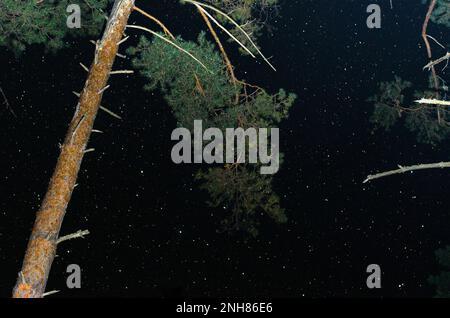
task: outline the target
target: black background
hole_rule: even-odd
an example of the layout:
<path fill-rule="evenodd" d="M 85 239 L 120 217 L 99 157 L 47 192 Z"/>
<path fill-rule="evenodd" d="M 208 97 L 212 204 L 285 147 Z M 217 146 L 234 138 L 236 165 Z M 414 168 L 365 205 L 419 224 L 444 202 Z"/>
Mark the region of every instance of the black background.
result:
<path fill-rule="evenodd" d="M 275 187 L 289 216 L 289 223 L 279 226 L 264 218 L 259 237 L 254 239 L 241 234 L 229 235 L 216 233 L 223 212 L 206 207 L 207 194 L 200 190 L 192 177 L 198 167 L 172 164 L 170 134 L 176 125 L 170 111 L 158 92 L 150 93 L 141 90 L 145 82 L 138 76 L 116 76 L 110 80 L 111 88 L 105 93 L 103 105 L 121 114 L 125 120 L 118 121 L 101 112 L 94 126 L 106 134 L 93 136 L 89 145 L 97 150 L 85 156 L 75 192 L 63 224 L 62 235 L 83 229 L 92 231 L 88 237 L 63 243 L 54 262 L 47 288 L 62 290 L 56 297 L 85 296 L 191 296 L 214 297 L 241 296 L 300 297 L 369 297 L 432 296 L 434 292 L 425 279 L 438 270 L 433 251 L 450 243 L 448 199 L 449 171 L 429 171 L 387 178 L 367 185 L 361 184 L 367 174 L 407 164 L 441 161 L 448 159 L 447 142 L 435 148 L 418 144 L 412 135 L 399 126 L 390 133 L 373 132 L 369 118 L 372 108 L 365 100 L 375 92 L 378 81 L 391 80 L 395 74 L 414 81 L 417 87 L 426 87 L 427 74 L 420 69 L 428 62 L 420 33 L 427 7 L 415 1 L 394 0 L 394 10 L 390 9 L 389 0 L 378 1 L 383 11 L 382 29 L 370 31 L 366 25 L 366 5 L 376 1 L 300 0 L 281 2 L 280 15 L 271 21 L 274 31 L 259 42 L 279 70 L 274 73 L 263 63 L 239 56 L 235 44 L 226 45 L 240 77 L 274 91 L 281 87 L 300 95 L 288 118 L 281 126 L 281 145 L 286 161 L 275 179 Z M 3 49 L 0 53 L 0 84 L 19 118 L 14 118 L 5 108 L 0 109 L 0 296 L 9 297 L 19 270 L 34 217 L 47 187 L 63 138 L 77 101 L 71 91 L 80 91 L 87 76 L 78 63 L 91 64 L 94 49 L 87 39 L 71 40 L 72 46 L 52 56 L 36 45 L 18 58 Z M 205 25 L 192 8 L 169 0 L 136 3 L 165 22 L 174 33 L 192 40 Z M 66 267 L 74 262 L 82 267 L 82 290 L 69 290 L 65 287 Z M 379 263 L 383 271 L 381 291 L 366 288 L 366 266 Z M 444 32 L 432 24 L 429 33 L 445 42 Z M 131 21 L 141 25 L 153 25 L 134 12 Z M 130 68 L 129 61 L 117 60 L 116 69 Z M 446 53 L 436 47 L 435 54 Z"/>

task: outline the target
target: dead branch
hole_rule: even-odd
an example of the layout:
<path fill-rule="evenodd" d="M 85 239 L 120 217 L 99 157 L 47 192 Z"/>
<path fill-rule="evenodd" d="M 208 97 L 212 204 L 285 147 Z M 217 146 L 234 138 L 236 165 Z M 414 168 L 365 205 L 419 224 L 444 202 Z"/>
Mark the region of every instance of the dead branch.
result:
<path fill-rule="evenodd" d="M 216 42 L 222 54 L 224 60 L 227 67 L 228 72 L 230 76 L 231 81 L 236 89 L 237 87 L 237 80 L 234 71 L 234 69 L 228 56 L 222 44 L 209 19 L 201 8 L 197 6 L 197 8 L 202 17 L 207 25 L 207 26 Z M 237 91 L 236 96 L 236 103 L 238 103 L 239 99 L 239 94 Z"/>
<path fill-rule="evenodd" d="M 4 103 L 6 107 L 10 112 L 13 116 L 17 118 L 16 114 L 15 113 L 12 108 L 11 108 L 8 100 L 2 88 L 0 86 L 0 92 L 4 100 Z"/>
<path fill-rule="evenodd" d="M 169 36 L 174 40 L 175 40 L 175 37 L 173 35 L 165 25 L 159 20 L 153 16 L 141 9 L 136 6 L 135 5 L 133 9 L 138 12 L 150 19 L 159 25 L 163 30 L 165 34 Z"/>
<path fill-rule="evenodd" d="M 432 58 L 432 53 L 430 44 L 428 40 L 428 38 L 427 31 L 429 22 L 436 5 L 437 1 L 438 0 L 432 0 L 429 6 L 427 14 L 425 18 L 424 23 L 422 29 L 422 37 L 426 47 L 427 51 L 428 59 L 431 60 Z M 430 68 L 432 75 L 434 83 L 434 87 L 436 91 L 439 89 L 439 85 L 438 80 L 436 75 L 436 71 L 434 65 L 431 65 Z M 441 116 L 439 106 L 437 109 L 438 122 L 441 123 Z"/>
<path fill-rule="evenodd" d="M 419 100 L 414 101 L 417 103 L 422 104 L 435 105 L 446 106 L 450 106 L 450 101 L 446 101 L 435 99 L 429 99 L 423 98 Z"/>
<path fill-rule="evenodd" d="M 88 73 L 89 73 L 89 68 L 82 63 L 81 62 L 79 63 L 82 68 Z"/>
<path fill-rule="evenodd" d="M 50 295 L 55 294 L 61 291 L 57 290 L 51 290 L 53 291 L 46 292 L 42 294 L 42 297 L 45 297 Z"/>
<path fill-rule="evenodd" d="M 113 117 L 118 119 L 120 120 L 123 118 L 112 111 L 108 109 L 103 106 L 100 105 L 99 108 Z"/>
<path fill-rule="evenodd" d="M 446 60 L 449 60 L 450 58 L 450 52 L 447 52 L 446 55 L 445 55 L 438 59 L 437 60 L 431 61 L 426 65 L 423 68 L 424 71 L 426 69 L 431 70 L 431 68 L 441 63 Z"/>
<path fill-rule="evenodd" d="M 240 41 L 229 31 L 224 27 L 210 14 L 203 8 L 199 5 L 195 4 L 196 8 L 201 11 L 212 21 L 229 36 L 245 50 L 248 54 L 254 58 L 256 58 L 254 54 Z"/>
<path fill-rule="evenodd" d="M 110 75 L 123 74 L 134 74 L 134 71 L 132 70 L 116 70 L 118 71 L 114 71 L 110 72 Z"/>
<path fill-rule="evenodd" d="M 201 6 L 203 9 L 206 8 L 210 9 L 214 11 L 220 15 L 224 17 L 229 21 L 247 38 L 254 48 L 258 53 L 271 68 L 275 71 L 276 71 L 276 69 L 264 55 L 258 47 L 254 42 L 249 34 L 232 18 L 229 15 L 213 6 L 203 3 L 198 2 L 193 0 L 182 0 L 182 1 L 190 3 L 197 6 Z M 212 16 L 208 13 L 204 12 L 210 17 Z M 211 19 L 214 21 L 214 18 Z"/>
<path fill-rule="evenodd" d="M 389 176 L 397 174 L 403 174 L 403 173 L 415 171 L 420 170 L 444 168 L 450 168 L 450 162 L 439 162 L 441 163 L 421 164 L 404 167 L 400 165 L 398 166 L 399 168 L 397 169 L 384 172 L 373 175 L 369 175 L 363 182 L 364 184 L 369 182 L 373 180 Z"/>
<path fill-rule="evenodd" d="M 84 236 L 90 234 L 89 230 L 80 230 L 76 232 L 65 236 L 63 236 L 57 239 L 56 244 L 59 244 L 67 240 L 78 238 L 84 238 Z"/>

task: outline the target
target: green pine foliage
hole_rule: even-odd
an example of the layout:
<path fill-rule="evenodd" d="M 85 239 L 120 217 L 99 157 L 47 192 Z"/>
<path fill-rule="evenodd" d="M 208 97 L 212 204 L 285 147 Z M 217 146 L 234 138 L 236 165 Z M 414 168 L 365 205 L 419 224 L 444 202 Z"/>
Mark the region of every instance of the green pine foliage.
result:
<path fill-rule="evenodd" d="M 258 236 L 259 214 L 265 213 L 277 223 L 285 223 L 287 219 L 284 209 L 280 205 L 280 197 L 272 190 L 272 178 L 268 176 L 263 176 L 259 174 L 259 170 L 246 166 L 241 165 L 234 167 L 216 167 L 201 171 L 197 175 L 197 179 L 203 182 L 201 188 L 207 191 L 211 198 L 208 204 L 220 210 L 225 210 L 226 216 L 222 222 L 222 227 L 221 231 L 238 230 L 245 230 L 254 236 Z"/>
<path fill-rule="evenodd" d="M 400 107 L 404 104 L 404 90 L 411 87 L 412 83 L 401 79 L 400 77 L 396 76 L 394 81 L 388 82 L 381 82 L 379 85 L 377 94 L 369 98 L 368 101 L 374 104 L 374 111 L 371 117 L 371 122 L 374 123 L 377 128 L 381 128 L 385 130 L 390 130 L 401 116 L 402 111 Z"/>
<path fill-rule="evenodd" d="M 212 43 L 206 40 L 205 33 L 200 33 L 197 42 L 184 41 L 179 37 L 176 43 L 191 53 L 206 65 L 207 70 L 185 54 L 157 38 L 150 41 L 142 37 L 137 47 L 129 49 L 129 53 L 134 55 L 133 64 L 148 81 L 147 90 L 161 89 L 179 125 L 192 130 L 194 120 L 203 120 L 203 127 L 216 127 L 222 129 L 236 127 L 262 127 L 266 128 L 275 127 L 280 121 L 288 116 L 288 112 L 297 97 L 282 90 L 273 95 L 259 89 L 248 95 L 244 94 L 243 84 L 239 84 L 235 87 L 230 81 L 224 62 Z M 258 217 L 265 213 L 279 223 L 286 222 L 286 215 L 280 205 L 279 198 L 273 191 L 271 185 L 272 177 L 260 175 L 258 165 L 241 164 L 210 168 L 199 172 L 196 178 L 204 183 L 202 188 L 208 191 L 211 198 L 210 205 L 221 210 L 225 209 L 226 216 L 223 224 L 225 229 L 234 230 L 246 230 L 253 235 L 257 234 Z M 240 101 L 236 103 L 236 93 L 241 95 Z"/>
<path fill-rule="evenodd" d="M 424 105 L 414 104 L 413 100 L 424 98 L 440 98 L 440 93 L 432 91 L 418 91 L 414 92 L 409 89 L 413 86 L 411 82 L 406 81 L 397 76 L 394 81 L 380 83 L 377 94 L 368 99 L 374 106 L 374 110 L 370 119 L 377 129 L 382 129 L 388 131 L 399 121 L 410 131 L 415 134 L 418 142 L 436 146 L 444 140 L 450 137 L 450 112 L 445 108 L 432 105 Z"/>
<path fill-rule="evenodd" d="M 223 114 L 226 107 L 238 92 L 233 85 L 229 86 L 221 56 L 215 52 L 215 46 L 207 41 L 204 32 L 198 38 L 198 43 L 182 41 L 181 37 L 177 39 L 178 44 L 195 56 L 207 66 L 208 70 L 177 49 L 157 38 L 152 42 L 143 36 L 136 48 L 129 48 L 128 53 L 138 56 L 133 61 L 134 67 L 141 70 L 141 74 L 148 79 L 148 84 L 143 88 L 147 90 L 161 89 L 180 126 L 191 129 L 195 119 L 203 119 L 204 124 L 213 126 L 217 114 Z M 204 95 L 198 90 L 202 87 Z"/>
<path fill-rule="evenodd" d="M 450 4 L 450 0 L 438 0 L 436 4 L 436 6 L 431 17 L 431 21 L 435 23 L 450 27 L 450 9 L 449 11 Z M 431 2 L 428 0 L 422 0 L 423 5 L 424 4 L 428 4 Z"/>
<path fill-rule="evenodd" d="M 432 285 L 436 287 L 436 297 L 441 298 L 450 298 L 450 245 L 445 248 L 439 249 L 435 251 L 435 256 L 438 263 L 443 269 L 439 274 L 435 276 L 430 276 L 427 281 Z"/>
<path fill-rule="evenodd" d="M 269 25 L 266 23 L 272 15 L 277 15 L 278 5 L 278 0 L 205 0 L 201 2 L 210 4 L 215 7 L 226 13 L 242 27 L 250 37 L 254 43 L 257 43 L 257 39 L 262 33 L 264 29 L 268 29 Z M 215 18 L 229 29 L 232 34 L 251 51 L 255 54 L 257 53 L 248 38 L 233 24 L 230 21 L 219 14 L 214 13 Z M 245 50 L 239 48 L 240 52 L 244 55 L 248 54 Z"/>
<path fill-rule="evenodd" d="M 260 88 L 252 87 L 240 82 L 232 84 L 221 56 L 216 50 L 215 45 L 207 41 L 204 32 L 198 38 L 197 43 L 176 39 L 177 43 L 195 56 L 207 66 L 207 70 L 186 55 L 159 39 L 147 40 L 143 37 L 135 48 L 128 51 L 135 56 L 133 63 L 149 81 L 144 89 L 150 90 L 159 89 L 164 95 L 179 125 L 191 129 L 195 119 L 202 119 L 205 126 L 221 128 L 234 127 L 256 127 L 272 128 L 288 116 L 288 112 L 296 97 L 281 90 L 275 94 L 271 94 Z M 30 1 L 2 0 L 0 4 L 0 45 L 12 50 L 18 54 L 23 51 L 30 45 L 42 45 L 50 52 L 66 46 L 68 36 L 99 36 L 100 30 L 106 21 L 104 12 L 111 0 L 58 0 Z M 265 213 L 281 224 L 287 219 L 280 205 L 278 196 L 272 191 L 270 176 L 259 175 L 259 166 L 242 164 L 222 167 L 215 167 L 199 172 L 197 178 L 203 181 L 203 186 L 211 195 L 211 206 L 218 208 L 226 207 L 230 212 L 224 223 L 225 227 L 231 229 L 244 229 L 255 235 L 257 231 L 258 215 Z M 228 0 L 224 1 L 206 0 L 202 2 L 213 5 L 228 14 L 248 32 L 255 43 L 269 16 L 277 7 L 277 0 Z M 69 4 L 80 4 L 82 28 L 70 30 L 66 24 L 68 15 L 66 11 Z M 255 51 L 250 42 L 229 20 L 209 9 L 219 22 L 228 28 L 236 37 L 249 48 Z"/>
<path fill-rule="evenodd" d="M 25 50 L 27 45 L 36 44 L 42 44 L 48 49 L 52 51 L 56 50 L 65 46 L 64 38 L 69 34 L 76 36 L 98 35 L 105 21 L 103 10 L 107 7 L 109 0 L 80 0 L 76 1 L 70 0 L 46 0 L 40 3 L 35 0 L 22 1 L 12 0 L 2 0 L 0 3 L 0 46 L 5 46 L 17 53 Z M 82 25 L 81 29 L 69 29 L 66 24 L 67 17 L 70 13 L 65 12 L 70 4 L 79 4 L 81 9 Z"/>
<path fill-rule="evenodd" d="M 435 146 L 450 137 L 450 112 L 448 108 L 434 105 L 424 105 L 414 103 L 414 100 L 423 98 L 440 99 L 445 96 L 444 91 L 448 89 L 442 79 L 438 77 L 440 87 L 438 92 L 434 88 L 434 82 L 430 75 L 428 87 L 434 90 L 416 91 L 408 91 L 414 84 L 404 80 L 396 76 L 394 81 L 380 83 L 377 94 L 368 99 L 374 106 L 374 110 L 370 121 L 378 128 L 389 130 L 398 122 L 402 122 L 407 129 L 416 135 L 418 142 L 429 144 Z M 438 24 L 450 27 L 450 0 L 438 0 L 431 16 L 431 21 Z M 430 4 L 430 0 L 422 0 L 422 4 Z"/>
<path fill-rule="evenodd" d="M 427 105 L 414 103 L 414 100 L 423 98 L 432 99 L 440 99 L 445 98 L 448 88 L 443 79 L 438 77 L 440 87 L 436 91 L 433 78 L 430 75 L 427 83 L 430 90 L 420 91 L 412 91 L 413 83 L 404 80 L 396 76 L 394 81 L 380 83 L 376 94 L 368 99 L 374 106 L 374 110 L 371 117 L 371 121 L 378 128 L 389 130 L 398 122 L 402 122 L 407 129 L 416 135 L 418 142 L 434 145 L 438 145 L 450 137 L 450 112 L 448 107 L 442 107 L 435 105 Z M 450 297 L 450 246 L 435 252 L 436 258 L 440 266 L 444 268 L 438 275 L 429 277 L 428 282 L 436 287 L 436 297 Z M 432 14 L 431 19 L 432 22 L 446 27 L 450 27 L 450 0 L 438 0 Z M 423 4 L 430 5 L 432 0 L 422 0 Z"/>
<path fill-rule="evenodd" d="M 416 107 L 415 111 L 408 112 L 405 121 L 405 127 L 415 134 L 418 141 L 419 142 L 436 146 L 445 140 L 450 137 L 450 127 L 448 123 L 450 120 L 450 112 L 445 108 L 439 108 L 440 123 L 437 114 L 438 108 L 434 105 L 428 106 Z M 429 91 L 422 92 L 418 92 L 414 93 L 415 99 L 426 98 L 439 98 L 435 92 Z"/>

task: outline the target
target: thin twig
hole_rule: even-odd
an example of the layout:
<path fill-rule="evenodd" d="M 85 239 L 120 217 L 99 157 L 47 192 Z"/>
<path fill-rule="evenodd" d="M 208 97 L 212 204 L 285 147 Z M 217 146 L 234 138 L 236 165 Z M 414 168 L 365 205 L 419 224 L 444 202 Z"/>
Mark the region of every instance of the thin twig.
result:
<path fill-rule="evenodd" d="M 84 65 L 84 64 L 80 62 L 81 63 L 79 63 L 82 68 L 87 72 L 89 73 L 89 71 L 88 67 Z"/>
<path fill-rule="evenodd" d="M 110 86 L 111 85 L 108 85 L 103 88 L 98 92 L 99 95 L 103 94 Z"/>
<path fill-rule="evenodd" d="M 5 103 L 6 107 L 11 113 L 16 119 L 17 117 L 15 113 L 12 108 L 11 108 L 7 98 L 2 88 L 0 86 L 0 92 L 4 100 L 4 105 Z"/>
<path fill-rule="evenodd" d="M 450 52 L 447 52 L 446 55 L 445 55 L 438 59 L 433 61 L 431 61 L 426 65 L 423 68 L 423 70 L 427 69 L 429 70 L 436 65 L 439 64 L 445 60 L 447 60 L 447 62 L 450 58 Z"/>
<path fill-rule="evenodd" d="M 59 244 L 64 241 L 77 238 L 84 238 L 84 236 L 90 234 L 89 230 L 80 230 L 76 232 L 59 238 L 58 239 L 56 242 L 56 244 Z"/>
<path fill-rule="evenodd" d="M 127 41 L 129 38 L 129 36 L 124 37 L 120 42 L 119 40 L 118 45 L 120 45 Z"/>
<path fill-rule="evenodd" d="M 42 294 L 42 297 L 45 297 L 50 295 L 55 294 L 61 291 L 59 290 L 51 290 L 53 291 L 46 292 Z"/>
<path fill-rule="evenodd" d="M 123 118 L 112 111 L 100 105 L 100 109 L 104 111 L 113 117 L 114 117 L 120 120 Z"/>
<path fill-rule="evenodd" d="M 159 20 L 153 16 L 141 9 L 136 6 L 134 6 L 134 10 L 140 13 L 158 24 L 163 30 L 165 34 L 169 36 L 174 40 L 175 40 L 175 38 L 174 36 L 164 24 Z"/>
<path fill-rule="evenodd" d="M 241 42 L 230 32 L 224 27 L 210 14 L 203 8 L 199 5 L 198 4 L 194 4 L 197 8 L 197 9 L 201 11 L 206 15 L 207 15 L 209 19 L 210 19 L 221 29 L 236 42 L 249 54 L 254 58 L 256 58 L 254 54 Z"/>
<path fill-rule="evenodd" d="M 445 49 L 446 49 L 445 46 L 440 43 L 437 39 L 430 35 L 426 35 L 427 37 L 431 39 L 442 48 Z"/>
<path fill-rule="evenodd" d="M 237 80 L 234 71 L 233 66 L 219 38 L 206 14 L 205 14 L 203 10 L 197 6 L 199 12 L 207 25 L 207 26 L 216 42 L 221 52 L 229 73 L 230 75 L 231 82 L 233 83 L 235 89 L 237 90 Z M 239 99 L 239 92 L 236 92 L 236 104 L 238 103 Z M 196 77 L 196 78 L 198 82 L 198 78 Z"/>
<path fill-rule="evenodd" d="M 72 133 L 71 139 L 71 143 L 78 129 L 84 121 L 86 117 L 84 113 L 80 118 L 75 127 Z"/>
<path fill-rule="evenodd" d="M 397 169 L 384 172 L 373 175 L 369 175 L 363 182 L 364 184 L 369 182 L 373 180 L 389 176 L 397 174 L 402 174 L 408 172 L 427 169 L 450 168 L 450 162 L 439 162 L 441 163 L 421 164 L 404 167 L 399 165 Z"/>
<path fill-rule="evenodd" d="M 214 73 L 208 69 L 204 64 L 193 55 L 189 52 L 178 45 L 172 41 L 149 29 L 141 26 L 131 25 L 127 25 L 126 28 L 131 28 L 143 30 L 150 33 L 168 43 L 175 47 L 179 50 L 183 52 L 188 55 L 198 63 L 206 70 L 212 74 Z"/>
<path fill-rule="evenodd" d="M 430 44 L 428 40 L 427 32 L 428 28 L 428 25 L 437 2 L 437 0 L 432 0 L 430 3 L 423 25 L 422 30 L 422 34 L 421 34 L 427 50 L 428 59 L 431 60 L 432 58 L 432 53 Z M 434 65 L 431 65 L 430 68 L 432 75 L 435 90 L 438 91 L 439 87 L 439 83 L 438 83 L 436 71 Z M 436 110 L 437 112 L 438 122 L 440 125 L 442 120 L 441 117 L 440 109 L 438 106 Z M 436 92 L 436 96 L 437 98 L 437 94 Z"/>
<path fill-rule="evenodd" d="M 254 42 L 248 33 L 232 18 L 229 15 L 218 9 L 213 6 L 191 0 L 181 0 L 192 4 L 196 4 L 206 8 L 208 8 L 214 11 L 223 16 L 228 20 L 234 25 L 236 26 L 236 28 L 244 34 L 255 49 L 261 56 L 268 65 L 275 71 L 276 71 L 276 69 L 269 61 Z"/>
<path fill-rule="evenodd" d="M 134 71 L 132 70 L 116 70 L 118 71 L 114 71 L 110 72 L 110 75 L 123 74 L 134 74 Z"/>

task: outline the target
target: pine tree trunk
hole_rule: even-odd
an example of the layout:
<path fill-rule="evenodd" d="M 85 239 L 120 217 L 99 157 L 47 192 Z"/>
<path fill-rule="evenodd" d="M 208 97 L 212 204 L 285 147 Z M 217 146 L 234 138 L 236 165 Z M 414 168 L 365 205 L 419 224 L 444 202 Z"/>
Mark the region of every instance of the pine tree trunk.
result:
<path fill-rule="evenodd" d="M 13 298 L 40 298 L 44 293 L 51 266 L 55 256 L 58 238 L 63 219 L 74 188 L 79 170 L 100 104 L 103 92 L 108 80 L 126 25 L 134 6 L 134 0 L 116 0 L 102 39 L 98 44 L 95 55 L 95 59 L 90 69 L 87 81 L 80 97 L 76 112 L 71 122 L 55 169 L 45 197 L 36 217 L 34 225 L 28 244 L 21 271 L 13 291 Z"/>

